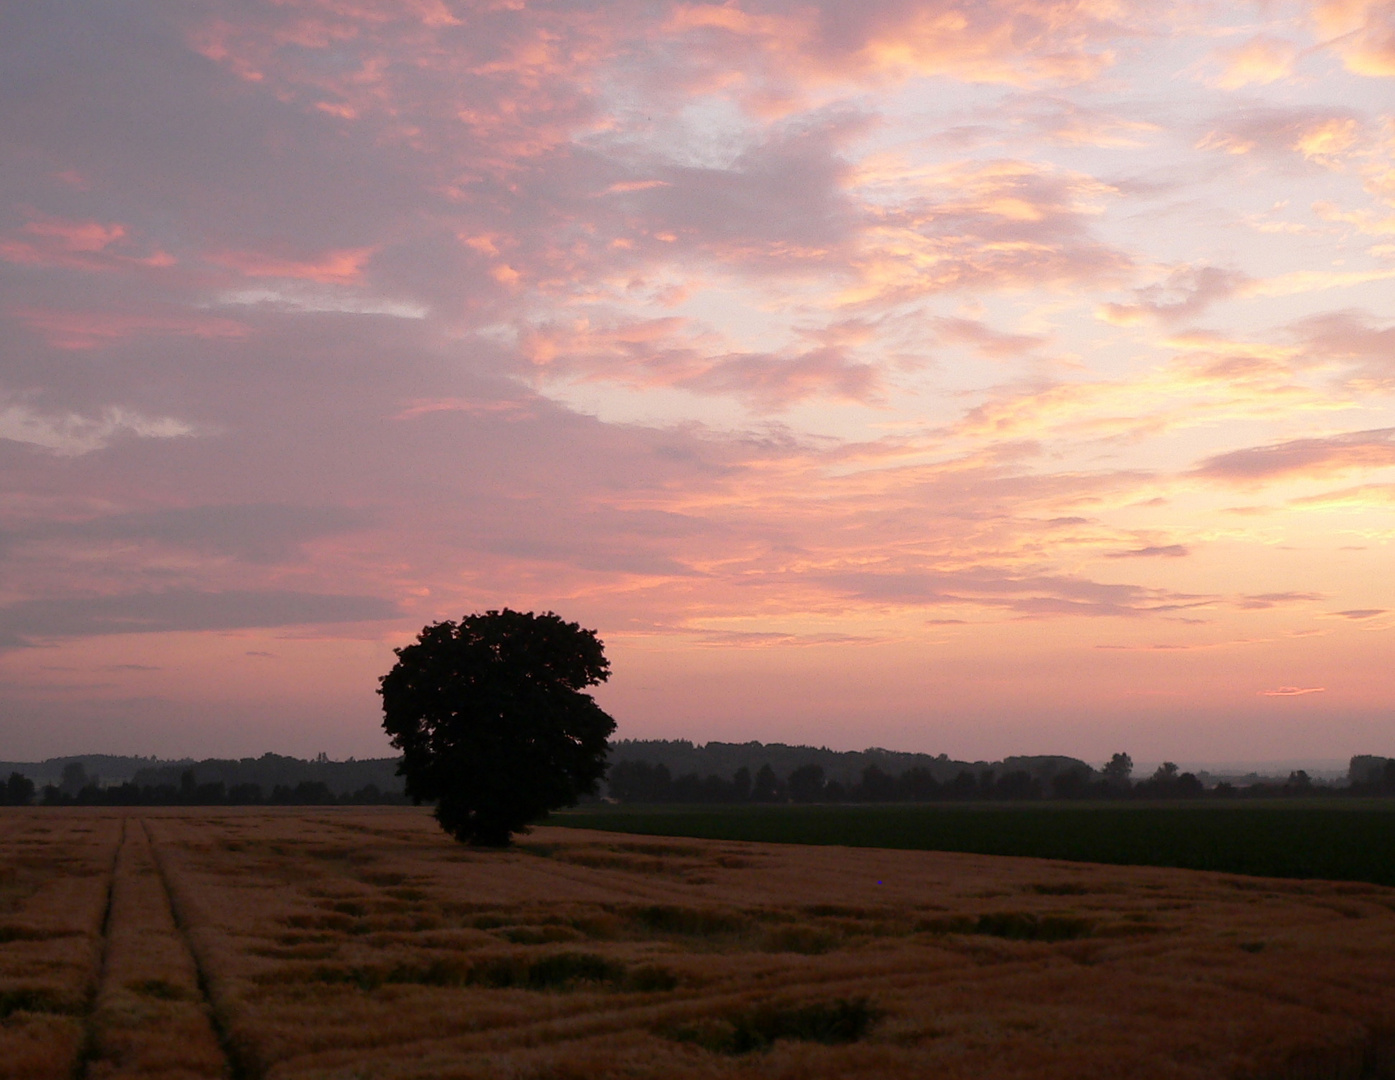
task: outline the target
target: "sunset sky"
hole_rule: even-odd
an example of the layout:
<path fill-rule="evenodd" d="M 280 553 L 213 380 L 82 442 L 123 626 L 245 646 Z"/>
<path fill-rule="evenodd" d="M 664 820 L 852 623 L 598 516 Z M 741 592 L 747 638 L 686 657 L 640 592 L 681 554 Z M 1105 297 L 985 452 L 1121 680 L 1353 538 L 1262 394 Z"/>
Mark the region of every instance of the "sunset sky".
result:
<path fill-rule="evenodd" d="M 1092 0 L 612 2 L 416 0 L 25 0 L 0 7 L 0 551 L 0 759 L 78 753 L 387 755 L 375 683 L 424 623 L 495 607 L 553 611 L 600 632 L 615 672 L 598 696 L 624 736 L 874 745 L 975 758 L 1038 752 L 1202 763 L 1395 752 L 1395 1 L 1205 3 Z"/>

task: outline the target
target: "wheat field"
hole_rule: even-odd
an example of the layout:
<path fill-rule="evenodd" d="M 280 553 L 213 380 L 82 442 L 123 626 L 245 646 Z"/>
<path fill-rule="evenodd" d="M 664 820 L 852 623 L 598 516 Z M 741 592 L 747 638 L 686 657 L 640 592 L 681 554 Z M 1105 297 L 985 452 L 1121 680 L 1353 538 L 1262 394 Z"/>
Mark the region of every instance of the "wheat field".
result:
<path fill-rule="evenodd" d="M 422 810 L 304 809 L 0 810 L 0 1079 L 140 1077 L 325 1080 L 695 1078 L 1241 1078 L 1245 1080 L 1332 1080 L 1395 1076 L 1395 890 L 1375 886 L 954 854 L 649 838 L 540 827 L 509 852 L 478 852 L 453 843 Z"/>

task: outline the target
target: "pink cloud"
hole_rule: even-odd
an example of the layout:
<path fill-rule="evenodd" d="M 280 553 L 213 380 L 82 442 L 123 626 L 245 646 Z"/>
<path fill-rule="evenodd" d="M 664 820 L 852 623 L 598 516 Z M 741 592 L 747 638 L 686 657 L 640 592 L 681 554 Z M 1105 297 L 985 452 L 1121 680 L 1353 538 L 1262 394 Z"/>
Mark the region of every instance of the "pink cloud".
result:
<path fill-rule="evenodd" d="M 120 223 L 106 223 L 94 220 L 75 220 L 52 217 L 42 217 L 25 223 L 16 234 L 0 239 L 0 259 L 19 264 L 89 270 L 131 269 L 136 267 L 162 268 L 174 265 L 176 260 L 166 252 L 157 250 L 145 255 L 133 254 L 128 226 Z"/>
<path fill-rule="evenodd" d="M 1388 388 L 1395 385 L 1395 325 L 1384 325 L 1363 311 L 1342 310 L 1309 317 L 1293 325 L 1289 330 L 1303 345 L 1313 360 L 1320 362 L 1338 362 L 1346 366 L 1349 378 L 1355 384 L 1368 388 Z"/>
<path fill-rule="evenodd" d="M 1183 267 L 1172 271 L 1164 281 L 1134 290 L 1134 302 L 1126 304 L 1108 303 L 1101 306 L 1101 315 L 1106 321 L 1126 325 L 1148 316 L 1169 323 L 1188 320 L 1200 315 L 1213 305 L 1232 296 L 1247 279 L 1246 274 L 1213 266 Z"/>
<path fill-rule="evenodd" d="M 1005 359 L 1018 357 L 1045 343 L 1045 338 L 1034 335 L 1012 334 L 997 331 L 977 320 L 958 318 L 939 317 L 932 321 L 941 340 L 948 343 L 969 345 L 981 355 L 995 359 Z"/>
<path fill-rule="evenodd" d="M 42 336 L 52 347 L 69 350 L 87 350 L 134 337 L 162 335 L 208 339 L 215 338 L 240 338 L 250 333 L 250 326 L 225 318 L 185 313 L 149 314 L 72 310 L 24 308 L 12 312 L 18 319 Z"/>
<path fill-rule="evenodd" d="M 1106 553 L 1106 557 L 1112 559 L 1135 558 L 1152 558 L 1159 557 L 1174 558 L 1185 557 L 1191 553 L 1185 545 L 1177 544 L 1169 545 L 1152 545 L 1130 550 Z"/>
<path fill-rule="evenodd" d="M 1327 168 L 1341 168 L 1347 155 L 1359 146 L 1364 134 L 1361 116 L 1350 109 L 1329 107 L 1283 108 L 1251 105 L 1220 116 L 1197 144 L 1197 149 L 1217 151 L 1236 156 L 1258 154 L 1279 159 L 1289 167 L 1300 167 L 1300 161 Z"/>
<path fill-rule="evenodd" d="M 211 262 L 231 268 L 247 277 L 279 278 L 310 281 L 326 284 L 355 284 L 361 281 L 364 266 L 377 249 L 371 246 L 361 248 L 333 250 L 311 259 L 294 259 L 253 251 L 226 251 L 210 253 L 205 257 Z"/>
<path fill-rule="evenodd" d="M 1283 697 L 1300 696 L 1315 693 L 1325 692 L 1326 687 L 1308 687 L 1282 686 L 1276 689 L 1258 691 L 1259 695 L 1270 697 Z"/>
<path fill-rule="evenodd" d="M 877 395 L 881 381 L 875 367 L 855 360 L 846 347 L 835 344 L 810 349 L 797 347 L 766 353 L 721 351 L 712 335 L 690 326 L 686 319 L 672 317 L 600 326 L 588 322 L 534 329 L 521 342 L 522 355 L 547 376 L 612 381 L 635 387 L 667 387 L 736 397 L 763 411 L 779 410 L 811 397 L 827 397 L 867 402 Z"/>
<path fill-rule="evenodd" d="M 1300 439 L 1228 452 L 1207 459 L 1195 470 L 1198 476 L 1235 484 L 1258 484 L 1278 479 L 1294 477 L 1315 478 L 1345 471 L 1380 468 L 1395 465 L 1395 427 L 1315 438 Z"/>

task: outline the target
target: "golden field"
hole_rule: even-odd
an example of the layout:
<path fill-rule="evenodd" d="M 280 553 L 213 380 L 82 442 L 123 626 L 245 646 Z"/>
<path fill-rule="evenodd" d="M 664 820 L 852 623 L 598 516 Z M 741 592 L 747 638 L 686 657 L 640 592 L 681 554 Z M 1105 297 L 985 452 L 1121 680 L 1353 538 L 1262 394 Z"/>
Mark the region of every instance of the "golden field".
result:
<path fill-rule="evenodd" d="M 199 810 L 13 809 L 0 811 L 0 1079 L 92 1077 L 593 1080 L 604 1078 L 1105 1078 L 1354 1078 L 1395 1076 L 1395 890 L 1375 886 L 940 853 L 647 838 L 540 827 L 509 852 L 477 852 L 450 841 L 425 811 L 392 808 Z"/>

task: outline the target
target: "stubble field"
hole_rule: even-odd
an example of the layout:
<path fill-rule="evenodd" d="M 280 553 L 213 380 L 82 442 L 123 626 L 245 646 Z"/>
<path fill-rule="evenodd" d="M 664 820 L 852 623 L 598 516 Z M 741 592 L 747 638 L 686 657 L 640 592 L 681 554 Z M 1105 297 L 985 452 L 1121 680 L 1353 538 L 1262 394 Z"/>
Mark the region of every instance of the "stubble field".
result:
<path fill-rule="evenodd" d="M 958 854 L 636 837 L 571 829 L 538 829 L 508 853 L 470 851 L 448 840 L 424 811 L 388 808 L 289 810 L 0 810 L 0 1077 L 297 1078 L 497 1078 L 525 1080 L 914 1077 L 1334 1078 L 1395 1077 L 1395 889 L 1368 884 L 1264 879 L 1192 871 Z"/>

